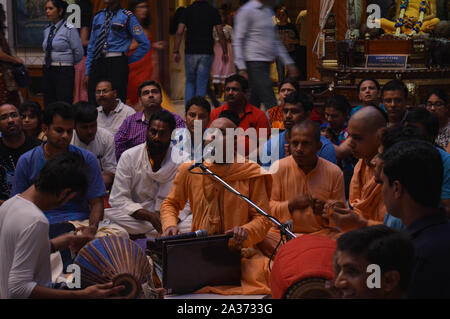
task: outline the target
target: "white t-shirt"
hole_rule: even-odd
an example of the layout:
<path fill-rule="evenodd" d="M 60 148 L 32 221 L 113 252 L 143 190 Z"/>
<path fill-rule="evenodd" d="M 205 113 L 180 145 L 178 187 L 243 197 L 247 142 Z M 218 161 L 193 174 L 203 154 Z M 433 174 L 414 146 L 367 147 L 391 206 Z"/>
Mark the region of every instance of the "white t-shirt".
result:
<path fill-rule="evenodd" d="M 102 172 L 105 171 L 115 173 L 117 164 L 115 153 L 115 144 L 113 135 L 105 129 L 98 127 L 96 135 L 94 140 L 88 145 L 87 145 L 80 140 L 75 130 L 74 130 L 72 139 L 71 144 L 76 146 L 87 150 L 94 154 L 99 162 L 100 167 Z"/>
<path fill-rule="evenodd" d="M 1 297 L 5 299 L 14 298 L 28 298 L 36 285 L 50 287 L 51 281 L 50 251 L 51 249 L 49 237 L 49 223 L 43 212 L 35 204 L 17 195 L 0 205 L 0 291 Z"/>

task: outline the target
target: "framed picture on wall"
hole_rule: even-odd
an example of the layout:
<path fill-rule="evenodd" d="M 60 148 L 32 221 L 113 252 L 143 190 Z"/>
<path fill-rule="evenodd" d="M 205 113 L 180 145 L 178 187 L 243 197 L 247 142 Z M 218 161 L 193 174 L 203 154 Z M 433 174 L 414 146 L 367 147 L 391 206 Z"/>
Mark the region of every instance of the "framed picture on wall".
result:
<path fill-rule="evenodd" d="M 45 5 L 48 0 L 13 0 L 15 40 L 16 47 L 25 48 L 38 48 L 42 47 L 43 37 L 43 31 L 49 23 L 45 13 Z"/>
<path fill-rule="evenodd" d="M 23 48 L 41 48 L 44 38 L 43 31 L 48 26 L 49 22 L 46 15 L 45 6 L 48 0 L 12 0 L 14 16 L 14 30 L 16 47 Z M 65 0 L 69 5 L 75 2 L 74 0 Z"/>

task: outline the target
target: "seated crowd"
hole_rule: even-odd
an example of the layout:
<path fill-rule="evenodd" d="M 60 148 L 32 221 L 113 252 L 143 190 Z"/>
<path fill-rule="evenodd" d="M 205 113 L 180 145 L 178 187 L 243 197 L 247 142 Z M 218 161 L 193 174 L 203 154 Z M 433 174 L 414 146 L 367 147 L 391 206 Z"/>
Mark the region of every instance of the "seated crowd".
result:
<path fill-rule="evenodd" d="M 309 97 L 301 92 L 298 82 L 289 78 L 280 83 L 280 105 L 265 112 L 247 102 L 248 81 L 240 75 L 233 75 L 225 80 L 225 104 L 212 110 L 206 98 L 194 97 L 185 105 L 185 119 L 163 108 L 161 86 L 156 81 L 145 81 L 137 88 L 141 111 L 137 112 L 117 98 L 117 90 L 110 79 L 98 81 L 95 92 L 97 106 L 82 101 L 74 105 L 55 101 L 42 111 L 38 103 L 26 102 L 19 106 L 5 104 L 0 107 L 0 297 L 8 298 L 103 298 L 119 294 L 121 288 L 108 283 L 74 291 L 54 289 L 52 274 L 54 258 L 66 268 L 74 261 L 74 253 L 95 237 L 114 235 L 132 239 L 150 239 L 205 229 L 209 235 L 227 234 L 231 236 L 230 245 L 241 250 L 241 286 L 206 286 L 197 292 L 230 295 L 270 295 L 274 298 L 287 298 L 294 295 L 293 287 L 308 286 L 322 277 L 324 289 L 314 297 L 358 298 L 450 298 L 450 160 L 449 105 L 447 93 L 437 89 L 430 90 L 422 106 L 409 106 L 408 91 L 404 83 L 395 79 L 381 87 L 375 79 L 364 79 L 357 85 L 361 105 L 353 107 L 343 95 L 335 95 L 326 101 L 323 114 L 317 111 Z M 197 167 L 192 167 L 193 162 L 200 162 L 260 208 L 284 224 L 289 224 L 296 237 L 285 244 L 285 233 L 268 219 Z M 380 275 L 371 287 L 369 283 L 371 266 L 379 267 Z"/>

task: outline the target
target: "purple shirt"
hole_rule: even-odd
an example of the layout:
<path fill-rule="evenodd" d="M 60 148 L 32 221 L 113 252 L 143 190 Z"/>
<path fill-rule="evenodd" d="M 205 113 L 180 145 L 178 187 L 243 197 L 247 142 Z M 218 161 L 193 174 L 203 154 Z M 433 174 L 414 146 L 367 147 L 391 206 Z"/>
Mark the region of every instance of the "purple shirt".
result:
<path fill-rule="evenodd" d="M 147 129 L 149 122 L 145 121 L 145 117 L 143 111 L 141 111 L 130 116 L 126 118 L 119 129 L 114 138 L 115 142 L 115 150 L 117 161 L 118 161 L 122 153 L 128 149 L 138 145 L 146 142 L 146 137 Z M 178 115 L 174 113 L 170 112 L 175 118 L 176 122 L 176 128 L 184 128 L 185 124 L 184 120 Z"/>

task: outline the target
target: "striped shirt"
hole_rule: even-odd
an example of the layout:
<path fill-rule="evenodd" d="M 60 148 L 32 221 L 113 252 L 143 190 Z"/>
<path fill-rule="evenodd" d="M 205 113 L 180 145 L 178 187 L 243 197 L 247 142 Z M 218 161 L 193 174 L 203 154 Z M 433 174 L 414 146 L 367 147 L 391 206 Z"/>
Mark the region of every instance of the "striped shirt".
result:
<path fill-rule="evenodd" d="M 130 116 L 126 118 L 120 127 L 114 138 L 116 149 L 115 149 L 117 161 L 118 161 L 122 153 L 127 150 L 133 147 L 146 142 L 146 137 L 147 129 L 149 122 L 145 120 L 145 114 L 141 111 Z M 174 113 L 170 112 L 175 118 L 176 122 L 176 128 L 184 128 L 185 124 L 184 120 L 178 115 Z"/>

